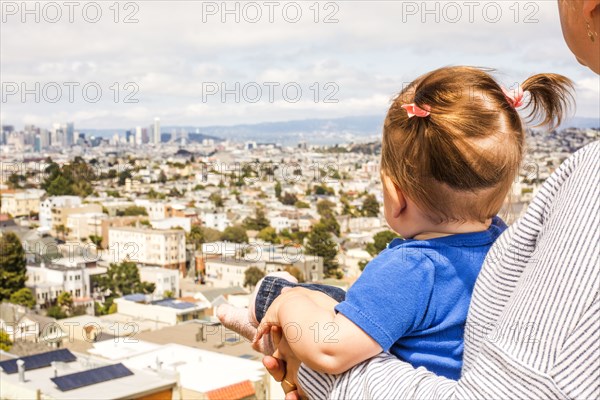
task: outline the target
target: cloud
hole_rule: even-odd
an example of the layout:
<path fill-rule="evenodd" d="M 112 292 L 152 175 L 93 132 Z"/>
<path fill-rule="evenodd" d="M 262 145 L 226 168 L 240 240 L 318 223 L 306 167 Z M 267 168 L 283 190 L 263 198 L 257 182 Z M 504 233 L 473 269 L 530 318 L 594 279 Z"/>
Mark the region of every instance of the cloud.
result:
<path fill-rule="evenodd" d="M 2 122 L 17 125 L 32 123 L 48 126 L 54 122 L 74 121 L 77 126 L 95 128 L 146 126 L 157 116 L 170 125 L 249 123 L 294 118 L 381 114 L 391 98 L 405 83 L 430 70 L 441 66 L 465 64 L 498 68 L 500 79 L 508 83 L 521 81 L 531 74 L 550 71 L 567 75 L 578 82 L 579 116 L 598 116 L 597 76 L 577 64 L 563 42 L 555 2 L 396 2 L 373 1 L 311 2 L 276 2 L 269 22 L 269 7 L 266 2 L 191 2 L 187 1 L 119 3 L 118 15 L 110 2 L 99 2 L 103 17 L 96 23 L 87 22 L 93 10 L 82 13 L 83 4 L 77 8 L 70 23 L 65 7 L 58 23 L 45 21 L 42 9 L 40 23 L 35 23 L 30 15 L 24 24 L 20 14 L 6 16 L 0 37 L 0 64 L 3 82 L 24 83 L 29 88 L 39 82 L 42 87 L 49 82 L 78 82 L 74 101 L 42 102 L 21 101 L 19 95 L 2 104 Z M 235 96 L 228 96 L 224 102 L 216 95 L 206 102 L 202 97 L 208 83 L 228 88 L 256 83 L 264 88 L 265 82 L 296 83 L 302 87 L 303 95 L 299 102 L 274 101 L 234 101 Z M 91 82 L 102 88 L 102 95 L 98 102 L 87 102 L 81 88 Z M 320 101 L 332 92 L 329 84 L 336 84 L 336 104 Z M 319 89 L 319 101 L 314 102 L 312 87 Z M 299 6 L 302 18 L 291 23 Z M 262 17 L 254 22 L 257 6 Z M 123 102 L 127 95 L 137 103 Z M 139 22 L 123 23 L 127 17 Z"/>

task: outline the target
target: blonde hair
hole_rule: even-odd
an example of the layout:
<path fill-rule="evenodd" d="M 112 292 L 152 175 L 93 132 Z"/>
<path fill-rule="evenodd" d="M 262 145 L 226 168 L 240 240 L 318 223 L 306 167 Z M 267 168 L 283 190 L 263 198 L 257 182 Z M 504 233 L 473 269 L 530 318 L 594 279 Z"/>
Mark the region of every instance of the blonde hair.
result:
<path fill-rule="evenodd" d="M 518 113 L 505 96 L 501 87 L 485 69 L 459 66 L 441 68 L 417 78 L 394 99 L 384 123 L 381 164 L 383 172 L 436 223 L 473 220 L 484 221 L 498 213 L 517 173 L 522 159 L 524 148 L 525 125 Z M 525 105 L 529 112 L 525 119 L 529 122 L 537 121 L 536 126 L 544 125 L 553 128 L 559 125 L 573 99 L 573 82 L 564 76 L 553 74 L 538 74 L 527 79 L 520 87 L 531 95 Z M 400 106 L 412 103 L 422 108 L 430 107 L 430 116 L 408 118 L 407 111 Z"/>

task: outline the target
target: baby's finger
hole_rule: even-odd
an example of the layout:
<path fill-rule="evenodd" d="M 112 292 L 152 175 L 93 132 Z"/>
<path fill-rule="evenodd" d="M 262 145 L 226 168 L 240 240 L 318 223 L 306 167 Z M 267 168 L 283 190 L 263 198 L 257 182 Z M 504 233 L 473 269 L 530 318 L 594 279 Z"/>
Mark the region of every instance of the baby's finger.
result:
<path fill-rule="evenodd" d="M 266 323 L 261 323 L 257 329 L 257 331 L 253 341 L 253 343 L 257 343 L 264 335 L 270 331 L 270 324 Z"/>
<path fill-rule="evenodd" d="M 281 328 L 278 326 L 272 326 L 270 332 L 272 336 L 274 345 L 276 347 L 278 347 L 281 340 L 282 340 L 283 334 Z"/>

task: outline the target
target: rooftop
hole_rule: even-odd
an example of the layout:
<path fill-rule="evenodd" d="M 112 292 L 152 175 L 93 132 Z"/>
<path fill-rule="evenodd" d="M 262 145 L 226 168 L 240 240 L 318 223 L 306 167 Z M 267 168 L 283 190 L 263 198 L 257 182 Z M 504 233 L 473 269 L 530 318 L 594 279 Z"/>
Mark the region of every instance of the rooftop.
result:
<path fill-rule="evenodd" d="M 266 372 L 262 363 L 239 357 L 235 357 L 173 343 L 162 345 L 159 345 L 139 340 L 134 343 L 117 342 L 109 341 L 95 343 L 93 348 L 89 352 L 99 355 L 114 362 L 121 362 L 128 368 L 146 371 L 161 371 L 178 372 L 182 387 L 201 393 L 205 393 L 226 387 L 246 381 L 254 382 L 262 379 Z"/>
<path fill-rule="evenodd" d="M 164 372 L 159 374 L 149 371 L 142 371 L 127 367 L 127 375 L 123 368 L 111 363 L 87 356 L 77 355 L 63 349 L 61 354 L 69 356 L 63 360 L 53 356 L 58 352 L 53 351 L 30 356 L 30 360 L 37 360 L 39 367 L 34 369 L 28 369 L 26 360 L 25 382 L 20 382 L 18 373 L 0 372 L 0 378 L 3 398 L 17 398 L 36 397 L 36 390 L 40 390 L 42 398 L 66 399 L 114 399 L 138 397 L 144 394 L 150 394 L 173 387 L 176 383 L 175 375 Z M 56 369 L 48 363 L 55 361 Z M 8 363 L 16 363 L 14 359 Z"/>

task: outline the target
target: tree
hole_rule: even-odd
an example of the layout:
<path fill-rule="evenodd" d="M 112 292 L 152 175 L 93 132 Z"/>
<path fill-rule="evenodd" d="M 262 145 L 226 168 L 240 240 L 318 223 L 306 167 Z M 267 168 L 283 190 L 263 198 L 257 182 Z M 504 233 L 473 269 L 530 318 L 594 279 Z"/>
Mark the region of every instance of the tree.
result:
<path fill-rule="evenodd" d="M 101 291 L 110 293 L 109 298 L 121 297 L 125 295 L 136 293 L 142 293 L 146 294 L 153 293 L 155 289 L 155 284 L 141 281 L 137 265 L 133 262 L 126 261 L 121 263 L 111 263 L 106 273 L 97 279 L 98 286 Z"/>
<path fill-rule="evenodd" d="M 2 329 L 0 329 L 0 350 L 7 352 L 11 350 L 12 345 L 12 341 L 10 340 L 10 336 Z"/>
<path fill-rule="evenodd" d="M 61 240 L 65 240 L 65 236 L 71 231 L 70 228 L 67 227 L 63 224 L 59 224 L 61 225 L 56 225 L 55 228 L 56 233 L 63 239 Z"/>
<path fill-rule="evenodd" d="M 48 308 L 46 312 L 47 316 L 52 318 L 59 319 L 66 318 L 67 314 L 63 311 L 61 307 L 57 306 L 52 306 Z"/>
<path fill-rule="evenodd" d="M 329 218 L 335 215 L 334 206 L 335 208 L 335 203 L 332 202 L 327 200 L 322 200 L 317 203 L 317 211 L 322 217 Z"/>
<path fill-rule="evenodd" d="M 26 181 L 26 177 L 22 174 L 12 173 L 8 178 L 8 185 L 10 189 L 17 189 L 22 188 L 22 187 L 21 183 Z"/>
<path fill-rule="evenodd" d="M 26 263 L 25 252 L 17 235 L 11 232 L 3 234 L 0 238 L 0 300 L 9 299 L 12 294 L 25 287 L 26 277 Z"/>
<path fill-rule="evenodd" d="M 299 269 L 293 266 L 289 266 L 285 268 L 285 271 L 289 273 L 297 279 L 299 283 L 301 283 L 305 282 L 304 275 Z"/>
<path fill-rule="evenodd" d="M 36 305 L 36 301 L 32 292 L 29 288 L 22 288 L 12 294 L 9 299 L 10 303 L 16 304 L 24 306 L 28 308 L 32 308 Z"/>
<path fill-rule="evenodd" d="M 236 243 L 248 243 L 248 238 L 246 230 L 243 226 L 238 225 L 234 225 L 226 228 L 222 235 L 221 240 Z"/>
<path fill-rule="evenodd" d="M 329 232 L 339 237 L 340 235 L 340 226 L 336 219 L 334 215 L 332 215 L 328 217 L 323 217 L 320 219 L 320 223 L 324 225 L 328 232 Z"/>
<path fill-rule="evenodd" d="M 270 221 L 266 217 L 264 211 L 262 207 L 257 207 L 255 211 L 255 217 L 248 217 L 244 219 L 243 224 L 244 228 L 248 230 L 253 230 L 260 231 L 270 225 Z"/>
<path fill-rule="evenodd" d="M 373 238 L 374 242 L 372 243 L 368 243 L 366 247 L 366 251 L 372 256 L 374 257 L 384 250 L 391 241 L 399 236 L 395 232 L 388 230 L 387 230 L 376 233 Z"/>
<path fill-rule="evenodd" d="M 72 188 L 70 182 L 66 178 L 59 174 L 56 178 L 49 182 L 46 191 L 49 196 L 73 195 L 75 194 Z"/>
<path fill-rule="evenodd" d="M 365 268 L 368 263 L 368 261 L 364 260 L 362 260 L 358 262 L 358 265 L 360 269 L 360 271 L 364 271 Z"/>
<path fill-rule="evenodd" d="M 65 313 L 65 314 L 69 315 L 73 307 L 73 300 L 72 296 L 70 292 L 65 291 L 61 293 L 60 293 L 57 298 L 57 304 Z"/>
<path fill-rule="evenodd" d="M 368 217 L 377 217 L 379 214 L 379 203 L 376 198 L 373 194 L 369 194 L 364 198 L 362 206 L 362 212 L 363 216 Z"/>
<path fill-rule="evenodd" d="M 224 201 L 222 197 L 219 193 L 215 192 L 209 196 L 209 200 L 213 202 L 215 207 L 218 208 L 220 208 L 224 206 Z"/>
<path fill-rule="evenodd" d="M 277 234 L 274 228 L 271 227 L 267 227 L 263 229 L 258 233 L 257 238 L 263 240 L 263 241 L 275 244 L 279 242 Z"/>
<path fill-rule="evenodd" d="M 133 205 L 124 209 L 121 213 L 117 213 L 122 215 L 123 216 L 147 216 L 148 214 L 146 208 L 142 206 L 137 206 Z"/>
<path fill-rule="evenodd" d="M 197 225 L 193 225 L 190 231 L 187 235 L 187 242 L 194 245 L 196 249 L 197 248 L 200 248 L 202 244 L 203 244 L 205 239 L 203 230 L 201 226 Z"/>
<path fill-rule="evenodd" d="M 76 157 L 72 162 L 61 167 L 50 160 L 47 168 L 45 169 L 46 177 L 44 181 L 41 185 L 46 191 L 48 195 L 52 196 L 65 195 L 77 195 L 81 197 L 85 197 L 89 195 L 93 192 L 93 188 L 91 182 L 96 179 L 94 168 L 89 165 L 80 157 Z"/>
<path fill-rule="evenodd" d="M 264 271 L 256 267 L 249 267 L 244 273 L 244 287 L 248 287 L 252 289 L 254 288 L 260 279 L 262 279 L 265 275 Z"/>
<path fill-rule="evenodd" d="M 95 235 L 93 234 L 89 236 L 90 241 L 96 245 L 97 247 L 101 247 L 101 242 L 102 244 L 103 237 L 99 235 Z"/>
<path fill-rule="evenodd" d="M 277 199 L 279 199 L 281 198 L 282 188 L 281 183 L 278 181 L 277 181 L 274 187 L 275 195 Z"/>
<path fill-rule="evenodd" d="M 334 195 L 334 189 L 331 188 L 326 186 L 325 184 L 321 185 L 318 185 L 314 186 L 314 193 L 317 195 Z"/>
<path fill-rule="evenodd" d="M 174 298 L 174 293 L 172 291 L 168 290 L 167 290 L 163 293 L 163 297 L 166 298 Z"/>
<path fill-rule="evenodd" d="M 167 177 L 164 171 L 161 170 L 158 178 L 158 182 L 164 184 L 167 182 Z"/>
<path fill-rule="evenodd" d="M 294 205 L 298 200 L 297 196 L 286 191 L 281 199 L 281 203 L 285 205 Z"/>
<path fill-rule="evenodd" d="M 202 230 L 204 237 L 204 243 L 216 242 L 217 241 L 221 240 L 223 233 L 218 230 L 212 228 L 204 227 L 203 226 Z"/>
<path fill-rule="evenodd" d="M 301 209 L 305 209 L 310 208 L 310 205 L 308 203 L 301 201 L 297 201 L 294 205 L 296 208 Z"/>
<path fill-rule="evenodd" d="M 310 255 L 315 255 L 322 258 L 325 277 L 337 276 L 337 272 L 339 267 L 336 259 L 337 253 L 337 245 L 333 240 L 327 226 L 320 222 L 313 226 L 313 227 L 307 238 L 306 253 Z"/>

